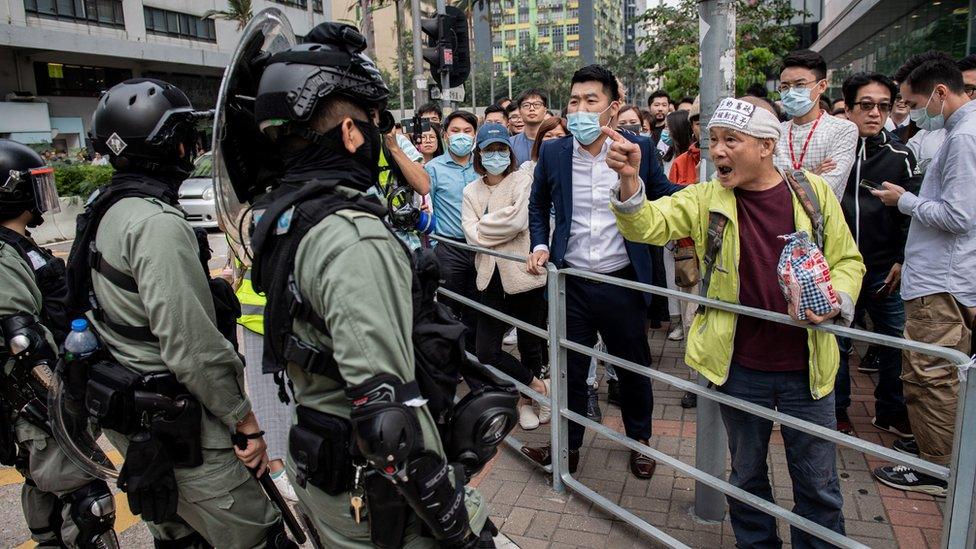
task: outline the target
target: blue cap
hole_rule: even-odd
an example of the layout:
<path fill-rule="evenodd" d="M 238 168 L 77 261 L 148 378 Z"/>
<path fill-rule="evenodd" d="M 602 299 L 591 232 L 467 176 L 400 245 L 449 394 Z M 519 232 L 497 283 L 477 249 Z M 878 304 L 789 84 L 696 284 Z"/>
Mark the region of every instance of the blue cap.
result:
<path fill-rule="evenodd" d="M 85 331 L 88 327 L 88 320 L 81 318 L 71 321 L 71 327 L 72 331 L 80 332 Z"/>
<path fill-rule="evenodd" d="M 502 125 L 495 123 L 489 123 L 483 125 L 479 130 L 477 134 L 477 142 L 478 148 L 483 150 L 488 146 L 494 143 L 503 143 L 511 147 L 508 130 Z"/>

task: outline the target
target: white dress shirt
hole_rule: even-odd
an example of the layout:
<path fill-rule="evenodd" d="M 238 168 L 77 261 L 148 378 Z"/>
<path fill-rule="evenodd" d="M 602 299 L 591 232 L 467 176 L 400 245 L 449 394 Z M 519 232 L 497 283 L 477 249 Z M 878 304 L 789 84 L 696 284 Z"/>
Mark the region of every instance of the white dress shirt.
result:
<path fill-rule="evenodd" d="M 609 206 L 610 191 L 617 183 L 620 176 L 606 164 L 606 156 L 612 143 L 607 138 L 597 155 L 593 156 L 578 142 L 574 141 L 572 164 L 572 214 L 569 241 L 564 261 L 571 266 L 599 273 L 612 273 L 629 265 L 630 261 L 623 239 L 616 226 L 616 219 Z"/>
<path fill-rule="evenodd" d="M 852 122 L 838 118 L 823 112 L 820 120 L 796 126 L 792 120 L 781 123 L 781 134 L 774 159 L 776 166 L 784 170 L 794 170 L 793 161 L 800 162 L 803 170 L 814 171 L 825 159 L 830 158 L 836 163 L 836 167 L 831 171 L 820 174 L 832 189 L 839 200 L 843 198 L 849 175 L 854 162 L 858 138 L 858 127 Z M 790 140 L 792 128 L 793 153 L 792 158 L 790 152 Z M 807 148 L 804 154 L 804 144 Z"/>

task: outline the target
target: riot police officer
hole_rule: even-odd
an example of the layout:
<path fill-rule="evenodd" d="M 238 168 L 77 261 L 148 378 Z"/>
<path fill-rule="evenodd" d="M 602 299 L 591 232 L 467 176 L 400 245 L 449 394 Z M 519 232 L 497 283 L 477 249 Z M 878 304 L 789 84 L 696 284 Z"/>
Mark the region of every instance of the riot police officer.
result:
<path fill-rule="evenodd" d="M 184 92 L 169 83 L 152 79 L 134 79 L 120 83 L 103 94 L 93 114 L 91 136 L 95 150 L 107 156 L 116 170 L 110 183 L 93 194 L 78 221 L 78 228 L 68 265 L 69 290 L 74 304 L 85 306 L 108 356 L 90 367 L 83 383 L 87 406 L 113 444 L 126 456 L 117 484 L 126 492 L 132 511 L 148 521 L 158 547 L 290 547 L 278 513 L 247 468 L 263 471 L 267 464 L 264 441 L 243 386 L 243 366 L 234 346 L 219 330 L 207 272 L 200 267 L 200 245 L 178 205 L 178 187 L 191 171 L 195 124 L 207 114 L 194 111 Z M 238 432 L 248 441 L 244 450 L 235 450 L 231 439 Z"/>
<path fill-rule="evenodd" d="M 377 181 L 382 132 L 392 130 L 393 120 L 385 108 L 389 92 L 372 60 L 364 55 L 365 40 L 355 27 L 325 22 L 310 31 L 305 42 L 271 56 L 262 72 L 254 104 L 255 119 L 281 160 L 282 173 L 272 182 L 240 178 L 232 182 L 241 202 L 251 200 L 257 225 L 251 234 L 255 257 L 253 277 L 256 288 L 269 296 L 265 317 L 265 364 L 286 364 L 297 405 L 296 421 L 290 432 L 287 466 L 308 526 L 320 547 L 493 547 L 486 505 L 477 491 L 465 489 L 464 473 L 448 464 L 438 428 L 415 379 L 410 256 L 381 219 L 388 211 L 380 201 L 365 194 Z"/>
<path fill-rule="evenodd" d="M 113 497 L 105 481 L 92 478 L 68 459 L 50 435 L 46 407 L 51 371 L 57 358 L 56 341 L 62 341 L 68 327 L 67 293 L 63 261 L 36 245 L 26 229 L 42 224 L 42 213 L 59 211 L 58 195 L 54 186 L 53 169 L 46 166 L 40 156 L 25 145 L 0 138 L 0 242 L 0 368 L 0 463 L 15 466 L 26 477 L 21 496 L 24 514 L 33 539 L 42 547 L 118 547 L 113 528 L 115 514 Z"/>

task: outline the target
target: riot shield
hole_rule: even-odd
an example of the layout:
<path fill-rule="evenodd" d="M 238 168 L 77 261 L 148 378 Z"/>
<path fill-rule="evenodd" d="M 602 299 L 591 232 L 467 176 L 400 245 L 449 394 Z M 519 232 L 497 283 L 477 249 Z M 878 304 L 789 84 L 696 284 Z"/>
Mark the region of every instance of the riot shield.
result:
<path fill-rule="evenodd" d="M 281 173 L 280 159 L 268 152 L 272 149 L 270 140 L 259 129 L 254 116 L 254 102 L 261 76 L 268 60 L 273 54 L 286 50 L 297 43 L 291 24 L 282 12 L 275 8 L 267 8 L 253 17 L 246 27 L 226 69 L 220 86 L 214 122 L 213 141 L 213 160 L 218 221 L 220 228 L 226 235 L 233 252 L 243 263 L 248 264 L 250 256 L 246 247 L 249 240 L 246 235 L 248 220 L 246 204 L 275 180 Z"/>
<path fill-rule="evenodd" d="M 114 484 L 118 477 L 118 472 L 104 452 L 100 443 L 103 439 L 98 428 L 90 417 L 83 403 L 74 399 L 66 392 L 60 371 L 53 379 L 48 396 L 48 410 L 52 435 L 70 460 L 81 469 L 95 478 L 102 479 Z"/>

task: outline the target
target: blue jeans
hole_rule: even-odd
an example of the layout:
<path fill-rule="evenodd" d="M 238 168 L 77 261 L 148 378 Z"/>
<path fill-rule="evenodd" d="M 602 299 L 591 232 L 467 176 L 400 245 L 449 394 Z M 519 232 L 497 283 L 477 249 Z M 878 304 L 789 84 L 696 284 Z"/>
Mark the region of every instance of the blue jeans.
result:
<path fill-rule="evenodd" d="M 855 322 L 860 321 L 866 313 L 871 317 L 874 333 L 902 338 L 905 324 L 905 309 L 900 293 L 896 291 L 886 297 L 878 297 L 877 292 L 884 284 L 888 271 L 872 272 L 868 271 L 863 280 L 861 294 L 856 305 Z M 902 371 L 902 352 L 896 348 L 877 346 L 879 363 L 878 383 L 875 390 L 876 408 L 876 416 L 905 416 L 907 411 L 902 392 L 902 383 L 900 378 Z M 847 409 L 851 402 L 851 387 L 849 361 L 852 344 L 849 338 L 837 338 L 840 349 L 840 367 L 836 381 L 836 405 L 838 409 Z"/>
<path fill-rule="evenodd" d="M 836 467 L 836 450 L 834 444 L 783 425 L 781 432 L 785 443 L 786 457 L 794 494 L 793 512 L 841 534 L 845 532 L 842 510 L 843 502 Z M 837 426 L 833 394 L 818 400 L 811 398 L 808 372 L 764 372 L 746 369 L 733 362 L 727 382 L 719 388 L 722 393 L 833 429 Z M 730 484 L 769 501 L 773 501 L 767 459 L 772 422 L 730 407 L 721 406 L 722 416 L 727 431 L 731 458 Z M 728 497 L 730 517 L 738 548 L 778 548 L 782 546 L 774 517 L 730 497 Z M 790 528 L 793 548 L 827 548 L 831 545 L 795 528 Z"/>

